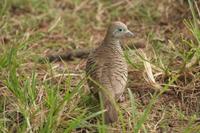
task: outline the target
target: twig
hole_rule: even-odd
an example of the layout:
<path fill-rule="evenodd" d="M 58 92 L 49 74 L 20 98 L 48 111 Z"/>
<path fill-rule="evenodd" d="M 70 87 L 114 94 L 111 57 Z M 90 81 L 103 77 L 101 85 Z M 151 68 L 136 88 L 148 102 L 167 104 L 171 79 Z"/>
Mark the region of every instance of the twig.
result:
<path fill-rule="evenodd" d="M 79 58 L 82 59 L 87 58 L 90 52 L 90 51 L 94 50 L 90 48 L 88 49 L 77 49 L 70 51 L 65 52 L 64 54 L 56 55 L 50 55 L 45 58 L 39 60 L 39 62 L 44 62 L 46 60 L 50 62 L 54 62 L 52 61 L 57 62 L 63 60 L 67 61 L 71 61 L 75 59 L 75 58 Z M 141 43 L 137 43 L 135 44 L 133 46 L 133 44 L 123 45 L 122 48 L 125 49 L 130 48 L 128 49 L 133 49 L 137 48 L 135 49 L 144 48 L 145 46 L 145 44 Z"/>

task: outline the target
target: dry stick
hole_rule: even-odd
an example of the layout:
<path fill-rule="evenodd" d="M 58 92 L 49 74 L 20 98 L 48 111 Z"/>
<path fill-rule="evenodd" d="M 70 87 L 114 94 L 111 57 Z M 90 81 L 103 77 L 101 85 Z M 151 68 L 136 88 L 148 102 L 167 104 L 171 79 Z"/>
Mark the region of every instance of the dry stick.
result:
<path fill-rule="evenodd" d="M 49 62 L 53 62 L 53 61 L 55 62 L 63 60 L 67 61 L 74 60 L 76 58 L 81 58 L 79 59 L 87 58 L 87 57 L 92 49 L 74 49 L 76 50 L 68 51 L 66 53 L 58 55 L 51 55 L 46 57 L 48 58 L 46 58 Z M 127 47 L 131 49 L 135 49 L 135 48 L 137 49 L 146 47 L 145 46 L 145 44 L 141 43 L 135 43 L 137 44 L 132 45 L 134 44 L 129 44 L 126 46 L 122 46 L 123 49 L 127 49 Z"/>
<path fill-rule="evenodd" d="M 50 62 L 56 61 L 55 62 L 63 60 L 67 61 L 71 61 L 75 59 L 73 58 L 82 58 L 80 59 L 85 58 L 87 58 L 88 55 L 91 50 L 92 49 L 74 49 L 76 50 L 68 51 L 64 54 L 57 55 L 53 55 L 47 56 L 47 60 Z"/>

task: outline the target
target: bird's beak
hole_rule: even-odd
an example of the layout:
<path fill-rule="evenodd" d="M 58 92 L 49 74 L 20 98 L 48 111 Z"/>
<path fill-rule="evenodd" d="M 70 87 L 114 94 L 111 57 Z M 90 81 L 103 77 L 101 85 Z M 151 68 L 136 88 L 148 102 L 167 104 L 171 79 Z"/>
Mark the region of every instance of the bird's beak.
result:
<path fill-rule="evenodd" d="M 132 31 L 127 30 L 127 32 L 125 33 L 127 37 L 134 37 L 134 33 L 130 32 Z"/>

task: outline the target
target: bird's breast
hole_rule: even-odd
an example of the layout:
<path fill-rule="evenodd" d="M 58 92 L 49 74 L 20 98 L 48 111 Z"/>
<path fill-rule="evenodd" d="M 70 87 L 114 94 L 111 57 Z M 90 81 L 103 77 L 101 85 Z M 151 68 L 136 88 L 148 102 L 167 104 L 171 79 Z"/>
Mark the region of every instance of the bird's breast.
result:
<path fill-rule="evenodd" d="M 107 75 L 109 78 L 109 82 L 110 82 L 112 87 L 111 88 L 113 92 L 114 92 L 117 99 L 120 98 L 117 96 L 120 96 L 124 91 L 127 83 L 128 71 L 127 64 L 125 59 L 123 55 L 123 52 L 117 51 L 115 52 L 111 52 L 107 55 L 105 64 L 104 64 L 107 69 L 105 69 L 106 71 L 109 70 L 109 73 L 108 71 Z"/>

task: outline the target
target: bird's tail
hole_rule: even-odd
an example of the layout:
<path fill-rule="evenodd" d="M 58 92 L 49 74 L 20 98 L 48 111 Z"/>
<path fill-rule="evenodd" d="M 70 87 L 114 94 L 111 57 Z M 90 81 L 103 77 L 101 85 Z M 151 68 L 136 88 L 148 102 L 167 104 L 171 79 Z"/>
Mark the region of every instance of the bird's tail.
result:
<path fill-rule="evenodd" d="M 104 114 L 104 119 L 106 124 L 111 123 L 112 123 L 118 120 L 118 113 L 114 104 L 113 102 L 112 104 L 112 102 L 109 98 L 105 98 L 101 100 L 103 100 L 104 109 L 106 109 L 106 112 Z"/>

